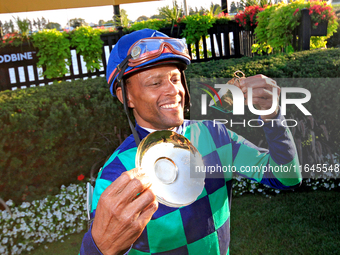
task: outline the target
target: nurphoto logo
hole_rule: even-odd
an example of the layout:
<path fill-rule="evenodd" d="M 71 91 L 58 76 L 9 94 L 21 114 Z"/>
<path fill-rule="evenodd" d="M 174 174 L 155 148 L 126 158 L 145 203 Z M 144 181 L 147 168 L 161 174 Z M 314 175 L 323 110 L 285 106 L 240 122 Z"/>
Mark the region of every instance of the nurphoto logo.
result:
<path fill-rule="evenodd" d="M 205 86 L 205 88 L 200 88 L 206 93 L 201 95 L 201 115 L 207 115 L 207 108 L 208 104 L 207 100 L 208 94 L 211 99 L 209 106 L 225 113 L 231 113 L 234 115 L 245 115 L 245 102 L 244 95 L 241 89 L 234 85 L 228 84 L 215 84 L 213 87 L 205 83 L 199 83 Z M 281 114 L 286 116 L 287 110 L 287 105 L 294 105 L 306 116 L 312 115 L 303 104 L 307 103 L 311 99 L 311 95 L 310 91 L 304 88 L 290 87 L 281 87 Z M 256 115 L 269 115 L 277 108 L 278 102 L 277 88 L 273 87 L 273 96 L 271 109 L 265 110 L 258 110 L 253 106 L 252 97 L 253 93 L 252 88 L 248 88 L 248 94 L 247 105 L 250 112 Z M 247 123 L 251 127 L 261 127 L 265 124 L 263 121 L 256 119 L 250 119 Z M 293 127 L 297 125 L 297 121 L 293 119 L 285 119 L 281 125 L 288 127 Z M 289 93 L 297 93 L 303 95 L 303 98 L 286 98 Z M 214 119 L 214 123 L 219 124 L 227 124 L 229 120 L 221 119 Z M 230 125 L 241 124 L 246 127 L 246 120 L 242 122 L 232 122 L 232 119 Z M 275 119 L 271 120 L 273 126 L 274 121 L 279 121 Z M 287 124 L 292 123 L 294 124 Z"/>

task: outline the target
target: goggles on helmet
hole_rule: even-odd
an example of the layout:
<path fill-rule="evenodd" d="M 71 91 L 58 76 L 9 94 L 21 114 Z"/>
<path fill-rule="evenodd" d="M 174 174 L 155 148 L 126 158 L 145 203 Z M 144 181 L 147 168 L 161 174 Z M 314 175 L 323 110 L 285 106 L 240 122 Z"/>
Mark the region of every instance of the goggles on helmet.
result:
<path fill-rule="evenodd" d="M 158 58 L 161 54 L 166 53 L 171 53 L 176 55 L 180 55 L 189 59 L 190 60 L 190 56 L 188 55 L 188 51 L 185 43 L 181 40 L 172 38 L 162 37 L 152 37 L 148 38 L 145 38 L 138 41 L 133 44 L 128 51 L 128 55 L 131 54 L 131 59 L 129 59 L 129 66 L 134 67 L 142 64 L 148 61 Z"/>
<path fill-rule="evenodd" d="M 187 58 L 189 62 L 191 59 L 188 53 L 187 47 L 183 40 L 173 38 L 165 37 L 150 37 L 141 39 L 136 42 L 129 48 L 126 59 L 114 69 L 109 78 L 109 83 L 110 85 L 118 73 L 122 71 L 123 73 L 118 76 L 122 77 L 127 67 L 136 67 L 150 61 L 155 60 L 163 54 L 169 53 Z M 171 58 L 171 56 L 168 57 Z"/>

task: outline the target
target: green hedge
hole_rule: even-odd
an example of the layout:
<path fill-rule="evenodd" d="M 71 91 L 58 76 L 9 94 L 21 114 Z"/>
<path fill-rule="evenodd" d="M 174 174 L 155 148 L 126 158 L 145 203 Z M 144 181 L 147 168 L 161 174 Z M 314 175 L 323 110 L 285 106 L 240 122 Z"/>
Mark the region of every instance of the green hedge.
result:
<path fill-rule="evenodd" d="M 84 81 L 65 82 L 48 86 L 11 91 L 0 92 L 0 191 L 2 199 L 29 200 L 43 197 L 49 193 L 55 193 L 62 184 L 67 184 L 76 182 L 79 175 L 83 174 L 88 177 L 89 171 L 94 163 L 105 159 L 106 154 L 105 150 L 112 150 L 117 147 L 128 133 L 127 124 L 121 107 L 110 95 L 107 84 L 104 78 L 98 78 Z"/>
<path fill-rule="evenodd" d="M 43 87 L 39 87 L 13 91 L 0 92 L 0 196 L 4 199 L 12 199 L 17 201 L 37 199 L 49 193 L 55 193 L 62 184 L 67 185 L 76 181 L 78 176 L 82 174 L 89 178 L 91 168 L 95 163 L 102 164 L 107 156 L 119 145 L 126 135 L 130 133 L 126 119 L 120 103 L 110 95 L 108 87 L 104 78 L 97 78 L 83 81 L 64 82 Z M 188 67 L 186 74 L 189 83 L 193 78 L 204 77 L 210 78 L 214 77 L 231 78 L 234 71 L 241 70 L 248 76 L 261 73 L 274 78 L 316 78 L 325 77 L 336 78 L 340 76 L 340 49 L 329 49 L 302 52 L 285 55 L 277 55 L 214 61 L 193 64 Z M 325 78 L 325 83 L 319 86 L 315 85 L 308 87 L 312 95 L 310 103 L 306 104 L 306 108 L 312 112 L 315 119 L 320 123 L 325 123 L 334 144 L 332 149 L 337 149 L 340 143 L 339 125 L 340 99 L 339 88 L 335 85 L 330 86 Z M 257 144 L 263 137 L 262 130 L 237 127 L 235 131 Z M 199 100 L 197 88 L 191 87 L 192 101 Z M 243 118 L 250 119 L 257 118 L 248 114 Z"/>

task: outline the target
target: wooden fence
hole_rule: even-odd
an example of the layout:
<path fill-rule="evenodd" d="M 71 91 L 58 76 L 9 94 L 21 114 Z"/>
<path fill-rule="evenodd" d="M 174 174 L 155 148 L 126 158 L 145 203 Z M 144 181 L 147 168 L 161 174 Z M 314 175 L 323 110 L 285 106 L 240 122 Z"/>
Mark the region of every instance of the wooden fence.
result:
<path fill-rule="evenodd" d="M 55 80 L 68 80 L 81 79 L 103 75 L 106 73 L 104 69 L 94 71 L 94 72 L 87 71 L 82 62 L 80 55 L 76 53 L 76 50 L 72 48 L 70 50 L 73 56 L 71 64 L 69 68 L 69 73 L 62 77 L 61 78 L 49 79 L 41 75 L 45 68 L 38 68 L 37 64 L 39 60 L 36 54 L 38 50 L 30 46 L 26 45 L 16 48 L 6 48 L 0 49 L 0 91 L 24 88 L 35 86 L 42 86 L 51 83 Z"/>
<path fill-rule="evenodd" d="M 92 77 L 104 76 L 105 74 L 106 66 L 109 53 L 113 47 L 122 35 L 122 30 L 117 33 L 109 34 L 104 34 L 100 37 L 104 42 L 102 53 L 102 62 L 103 66 L 100 70 L 96 69 L 93 73 L 87 70 L 83 61 L 81 55 L 77 54 L 75 48 L 70 48 L 72 59 L 71 64 L 69 67 L 69 73 L 60 78 L 48 79 L 40 74 L 46 69 L 36 67 L 39 60 L 37 56 L 38 50 L 31 45 L 25 45 L 18 47 L 10 47 L 0 48 L 0 91 L 24 88 L 38 86 L 43 86 L 51 83 L 55 80 L 67 80 L 84 79 Z"/>
<path fill-rule="evenodd" d="M 102 57 L 102 68 L 93 72 L 86 70 L 82 57 L 76 53 L 75 49 L 70 49 L 72 55 L 72 59 L 68 74 L 60 78 L 52 79 L 48 79 L 40 74 L 45 70 L 37 67 L 38 59 L 36 55 L 38 50 L 28 45 L 14 48 L 10 47 L 0 48 L 0 91 L 24 88 L 35 86 L 42 86 L 53 82 L 53 80 L 64 80 L 85 79 L 91 77 L 105 76 L 108 57 L 113 47 L 123 34 L 122 28 L 118 32 L 100 35 L 104 43 Z M 249 35 L 240 27 L 234 22 L 230 22 L 225 25 L 219 25 L 215 24 L 208 32 L 209 36 L 207 38 L 203 37 L 201 44 L 196 43 L 195 47 L 188 45 L 189 52 L 193 59 L 192 62 L 197 62 L 208 61 L 214 59 L 219 59 L 238 58 L 246 55 L 250 56 L 250 50 Z M 171 36 L 170 30 L 163 29 L 161 31 Z M 177 30 L 176 37 L 180 37 L 181 31 Z"/>
<path fill-rule="evenodd" d="M 86 68 L 81 56 L 77 54 L 75 49 L 70 49 L 72 55 L 72 59 L 68 74 L 60 78 L 54 79 L 48 79 L 40 74 L 45 70 L 37 67 L 38 59 L 37 55 L 37 50 L 31 46 L 27 45 L 15 48 L 11 47 L 0 48 L 0 91 L 24 88 L 35 86 L 42 86 L 53 82 L 53 80 L 63 80 L 86 79 L 92 77 L 104 76 L 105 74 L 109 54 L 116 43 L 124 34 L 121 27 L 118 32 L 100 35 L 104 43 L 102 54 L 102 68 L 93 72 L 89 72 Z M 208 30 L 208 36 L 202 38 L 201 42 L 198 42 L 194 45 L 188 45 L 189 54 L 192 58 L 192 62 L 199 62 L 222 59 L 237 58 L 245 56 L 253 56 L 251 50 L 251 46 L 255 41 L 254 31 L 246 31 L 235 22 L 231 21 L 227 24 L 216 24 Z M 308 13 L 304 13 L 300 26 L 295 32 L 293 42 L 294 48 L 298 50 L 304 50 L 309 49 L 309 44 L 310 36 L 315 34 L 311 29 L 311 23 Z M 167 28 L 159 30 L 170 36 L 179 38 L 183 30 L 183 26 L 172 30 Z"/>

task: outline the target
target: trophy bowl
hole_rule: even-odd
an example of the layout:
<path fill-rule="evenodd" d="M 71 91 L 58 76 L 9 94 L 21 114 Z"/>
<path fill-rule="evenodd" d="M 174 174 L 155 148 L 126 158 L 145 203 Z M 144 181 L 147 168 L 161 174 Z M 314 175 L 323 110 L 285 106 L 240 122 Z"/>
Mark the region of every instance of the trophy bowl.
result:
<path fill-rule="evenodd" d="M 171 131 L 165 130 L 161 131 L 156 131 L 150 134 L 142 140 L 137 149 L 137 153 L 135 159 L 136 165 L 144 174 L 150 178 L 152 184 L 151 189 L 155 194 L 158 202 L 170 207 L 180 207 L 188 205 L 196 201 L 197 197 L 202 193 L 204 186 L 205 173 L 195 173 L 195 177 L 191 176 L 191 171 L 195 171 L 195 166 L 203 166 L 202 156 L 186 137 Z"/>

